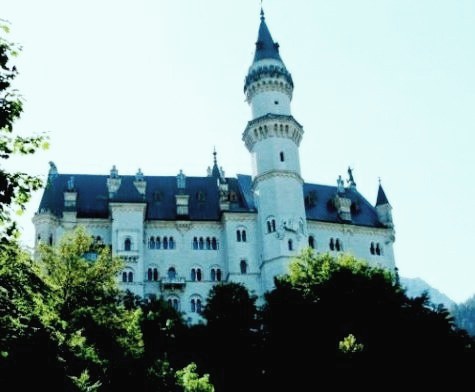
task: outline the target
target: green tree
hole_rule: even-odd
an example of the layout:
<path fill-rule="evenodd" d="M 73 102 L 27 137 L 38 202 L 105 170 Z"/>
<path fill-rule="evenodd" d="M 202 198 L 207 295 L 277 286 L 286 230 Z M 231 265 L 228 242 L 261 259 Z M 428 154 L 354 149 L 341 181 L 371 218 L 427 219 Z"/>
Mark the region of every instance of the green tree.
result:
<path fill-rule="evenodd" d="M 473 359 L 472 341 L 456 329 L 447 311 L 443 308 L 433 309 L 425 296 L 409 299 L 392 273 L 384 269 L 372 267 L 347 255 L 335 258 L 327 254 L 318 255 L 309 250 L 300 255 L 291 266 L 289 275 L 276 280 L 276 289 L 267 294 L 263 315 L 265 348 L 264 373 L 265 383 L 271 387 L 282 387 L 286 384 L 298 389 L 309 383 L 316 377 L 321 381 L 332 382 L 335 388 L 376 383 L 376 378 L 368 375 L 368 369 L 382 379 L 391 379 L 394 386 L 400 381 L 402 387 L 411 377 L 418 381 L 426 381 L 427 372 L 438 374 L 438 380 L 451 380 L 454 373 L 467 366 Z M 304 352 L 311 354 L 309 362 Z M 345 374 L 345 377 L 334 377 L 338 374 Z"/>
<path fill-rule="evenodd" d="M 95 245 L 91 236 L 80 226 L 75 231 L 64 236 L 57 247 L 42 245 L 40 249 L 39 264 L 44 272 L 44 278 L 52 288 L 54 293 L 55 309 L 63 324 L 66 340 L 72 354 L 67 358 L 71 376 L 79 377 L 85 368 L 89 369 L 90 380 L 94 383 L 98 381 L 102 384 L 101 390 L 107 390 L 126 386 L 132 383 L 137 376 L 138 359 L 143 355 L 143 345 L 140 327 L 141 309 L 126 309 L 122 302 L 117 280 L 118 274 L 123 265 L 121 260 L 112 256 L 108 247 Z"/>
<path fill-rule="evenodd" d="M 179 385 L 183 387 L 183 392 L 214 392 L 215 390 L 212 384 L 210 383 L 208 373 L 200 377 L 197 371 L 197 367 L 195 363 L 191 363 L 183 369 L 177 371 L 176 375 Z"/>
<path fill-rule="evenodd" d="M 21 48 L 6 39 L 6 34 L 10 31 L 7 22 L 0 20 L 0 160 L 0 206 L 0 230 L 1 238 L 0 245 L 8 245 L 10 240 L 18 235 L 15 223 L 12 217 L 12 210 L 23 211 L 33 191 L 37 190 L 43 185 L 39 178 L 23 172 L 8 172 L 2 163 L 16 154 L 24 155 L 33 154 L 41 147 L 47 148 L 48 144 L 43 136 L 22 136 L 14 133 L 13 124 L 20 116 L 23 110 L 22 98 L 14 87 L 13 83 L 18 74 L 18 70 L 12 62 L 19 52 Z"/>

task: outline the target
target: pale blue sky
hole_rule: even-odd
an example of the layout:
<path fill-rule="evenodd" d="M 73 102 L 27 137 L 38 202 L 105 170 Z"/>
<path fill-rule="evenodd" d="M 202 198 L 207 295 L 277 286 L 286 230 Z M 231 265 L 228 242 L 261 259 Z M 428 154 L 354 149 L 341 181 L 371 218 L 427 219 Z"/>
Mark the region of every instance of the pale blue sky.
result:
<path fill-rule="evenodd" d="M 295 0 L 265 0 L 264 5 L 268 25 L 295 83 L 292 112 L 305 131 L 300 151 L 303 176 L 307 182 L 335 184 L 338 175 L 346 176 L 346 168 L 351 164 L 359 191 L 373 204 L 376 197 L 379 176 L 392 206 L 396 229 L 395 257 L 402 276 L 419 276 L 458 302 L 475 293 L 475 258 L 471 245 L 475 238 L 475 157 L 473 152 L 475 139 L 475 0 Z M 26 133 L 46 131 L 51 138 L 51 150 L 11 163 L 17 168 L 45 176 L 51 159 L 62 173 L 107 173 L 114 163 L 122 174 L 133 174 L 140 167 L 146 175 L 174 175 L 182 168 L 187 175 L 204 175 L 212 160 L 212 148 L 216 145 L 219 161 L 228 175 L 251 172 L 250 157 L 240 138 L 251 113 L 242 93 L 243 79 L 252 60 L 259 22 L 259 1 L 255 0 L 128 0 L 75 1 L 53 0 L 1 0 L 0 17 L 11 21 L 11 38 L 23 45 L 23 53 L 17 62 L 20 73 L 17 86 L 26 99 L 25 112 L 15 129 Z M 34 240 L 31 217 L 40 199 L 36 195 L 22 223 L 28 245 Z"/>

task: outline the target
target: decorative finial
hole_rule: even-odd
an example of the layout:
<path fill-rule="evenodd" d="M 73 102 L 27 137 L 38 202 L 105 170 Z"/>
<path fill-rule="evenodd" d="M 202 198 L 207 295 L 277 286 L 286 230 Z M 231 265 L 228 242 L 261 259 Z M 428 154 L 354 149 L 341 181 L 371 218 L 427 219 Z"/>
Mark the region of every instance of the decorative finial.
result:
<path fill-rule="evenodd" d="M 215 146 L 213 148 L 213 155 L 214 165 L 217 165 L 217 154 Z"/>
<path fill-rule="evenodd" d="M 380 186 L 381 184 L 381 177 L 378 177 L 378 182 Z"/>
<path fill-rule="evenodd" d="M 261 0 L 261 10 L 260 12 L 261 20 L 264 20 L 265 18 L 263 8 L 263 4 L 262 6 L 263 0 Z"/>
<path fill-rule="evenodd" d="M 353 169 L 350 167 L 348 167 L 348 173 L 349 177 L 348 182 L 350 185 L 351 186 L 356 186 L 356 184 L 354 180 L 353 173 L 352 173 L 354 169 Z"/>

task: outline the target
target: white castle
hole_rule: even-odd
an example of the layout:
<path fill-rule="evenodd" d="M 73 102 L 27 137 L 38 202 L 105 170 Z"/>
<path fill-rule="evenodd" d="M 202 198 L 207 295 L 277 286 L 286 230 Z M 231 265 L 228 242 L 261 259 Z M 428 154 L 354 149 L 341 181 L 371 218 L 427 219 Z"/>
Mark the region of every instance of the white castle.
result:
<path fill-rule="evenodd" d="M 52 162 L 47 183 L 39 208 L 33 219 L 37 241 L 55 244 L 63 234 L 80 225 L 85 227 L 95 240 L 111 247 L 112 253 L 125 261 L 125 268 L 118 278 L 123 288 L 141 296 L 161 296 L 177 309 L 185 313 L 190 323 L 198 322 L 209 291 L 217 282 L 240 282 L 259 297 L 274 286 L 274 277 L 286 273 L 290 262 L 305 247 L 333 254 L 348 252 L 375 265 L 395 269 L 393 246 L 395 238 L 390 205 L 380 184 L 375 207 L 358 192 L 350 168 L 347 186 L 339 176 L 336 186 L 305 183 L 301 175 L 299 159 L 299 146 L 303 137 L 303 128 L 290 113 L 294 83 L 280 56 L 278 44 L 273 41 L 262 12 L 254 58 L 245 80 L 244 91 L 252 112 L 252 118 L 245 127 L 242 139 L 252 158 L 252 176 L 225 177 L 214 152 L 214 165 L 204 177 L 188 177 L 182 172 L 175 176 L 146 176 L 140 170 L 134 175 L 120 175 L 114 165 L 109 175 L 60 174 Z"/>

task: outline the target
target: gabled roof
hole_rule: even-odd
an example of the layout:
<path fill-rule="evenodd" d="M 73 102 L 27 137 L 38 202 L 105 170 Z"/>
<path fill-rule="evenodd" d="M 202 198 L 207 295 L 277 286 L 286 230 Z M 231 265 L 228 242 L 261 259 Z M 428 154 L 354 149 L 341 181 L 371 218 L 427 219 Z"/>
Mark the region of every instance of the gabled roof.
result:
<path fill-rule="evenodd" d="M 107 184 L 108 175 L 58 174 L 50 179 L 42 197 L 38 212 L 50 212 L 59 217 L 67 210 L 64 206 L 64 193 L 67 189 L 70 178 L 74 176 L 74 188 L 77 192 L 77 204 L 76 208 L 78 218 L 109 218 L 109 202 L 138 203 L 146 203 L 146 220 L 177 220 L 176 209 L 176 195 L 180 193 L 178 189 L 176 176 L 143 176 L 146 183 L 146 192 L 144 196 L 138 192 L 134 184 L 135 176 L 120 176 L 121 184 L 115 195 L 109 199 Z M 187 218 L 179 217 L 179 219 L 187 219 L 197 221 L 220 221 L 219 188 L 219 179 L 213 176 L 205 177 L 186 177 L 186 184 L 184 193 L 189 195 L 189 214 Z M 303 187 L 307 219 L 316 221 L 342 223 L 332 201 L 337 193 L 337 187 L 305 183 Z M 256 209 L 252 187 L 252 176 L 239 174 L 236 178 L 225 178 L 229 191 L 233 196 L 230 200 L 230 212 L 239 213 L 247 212 L 255 213 Z M 346 188 L 343 194 L 338 195 L 352 200 L 351 212 L 352 220 L 350 224 L 373 227 L 383 227 L 380 223 L 375 209 L 356 189 Z"/>

